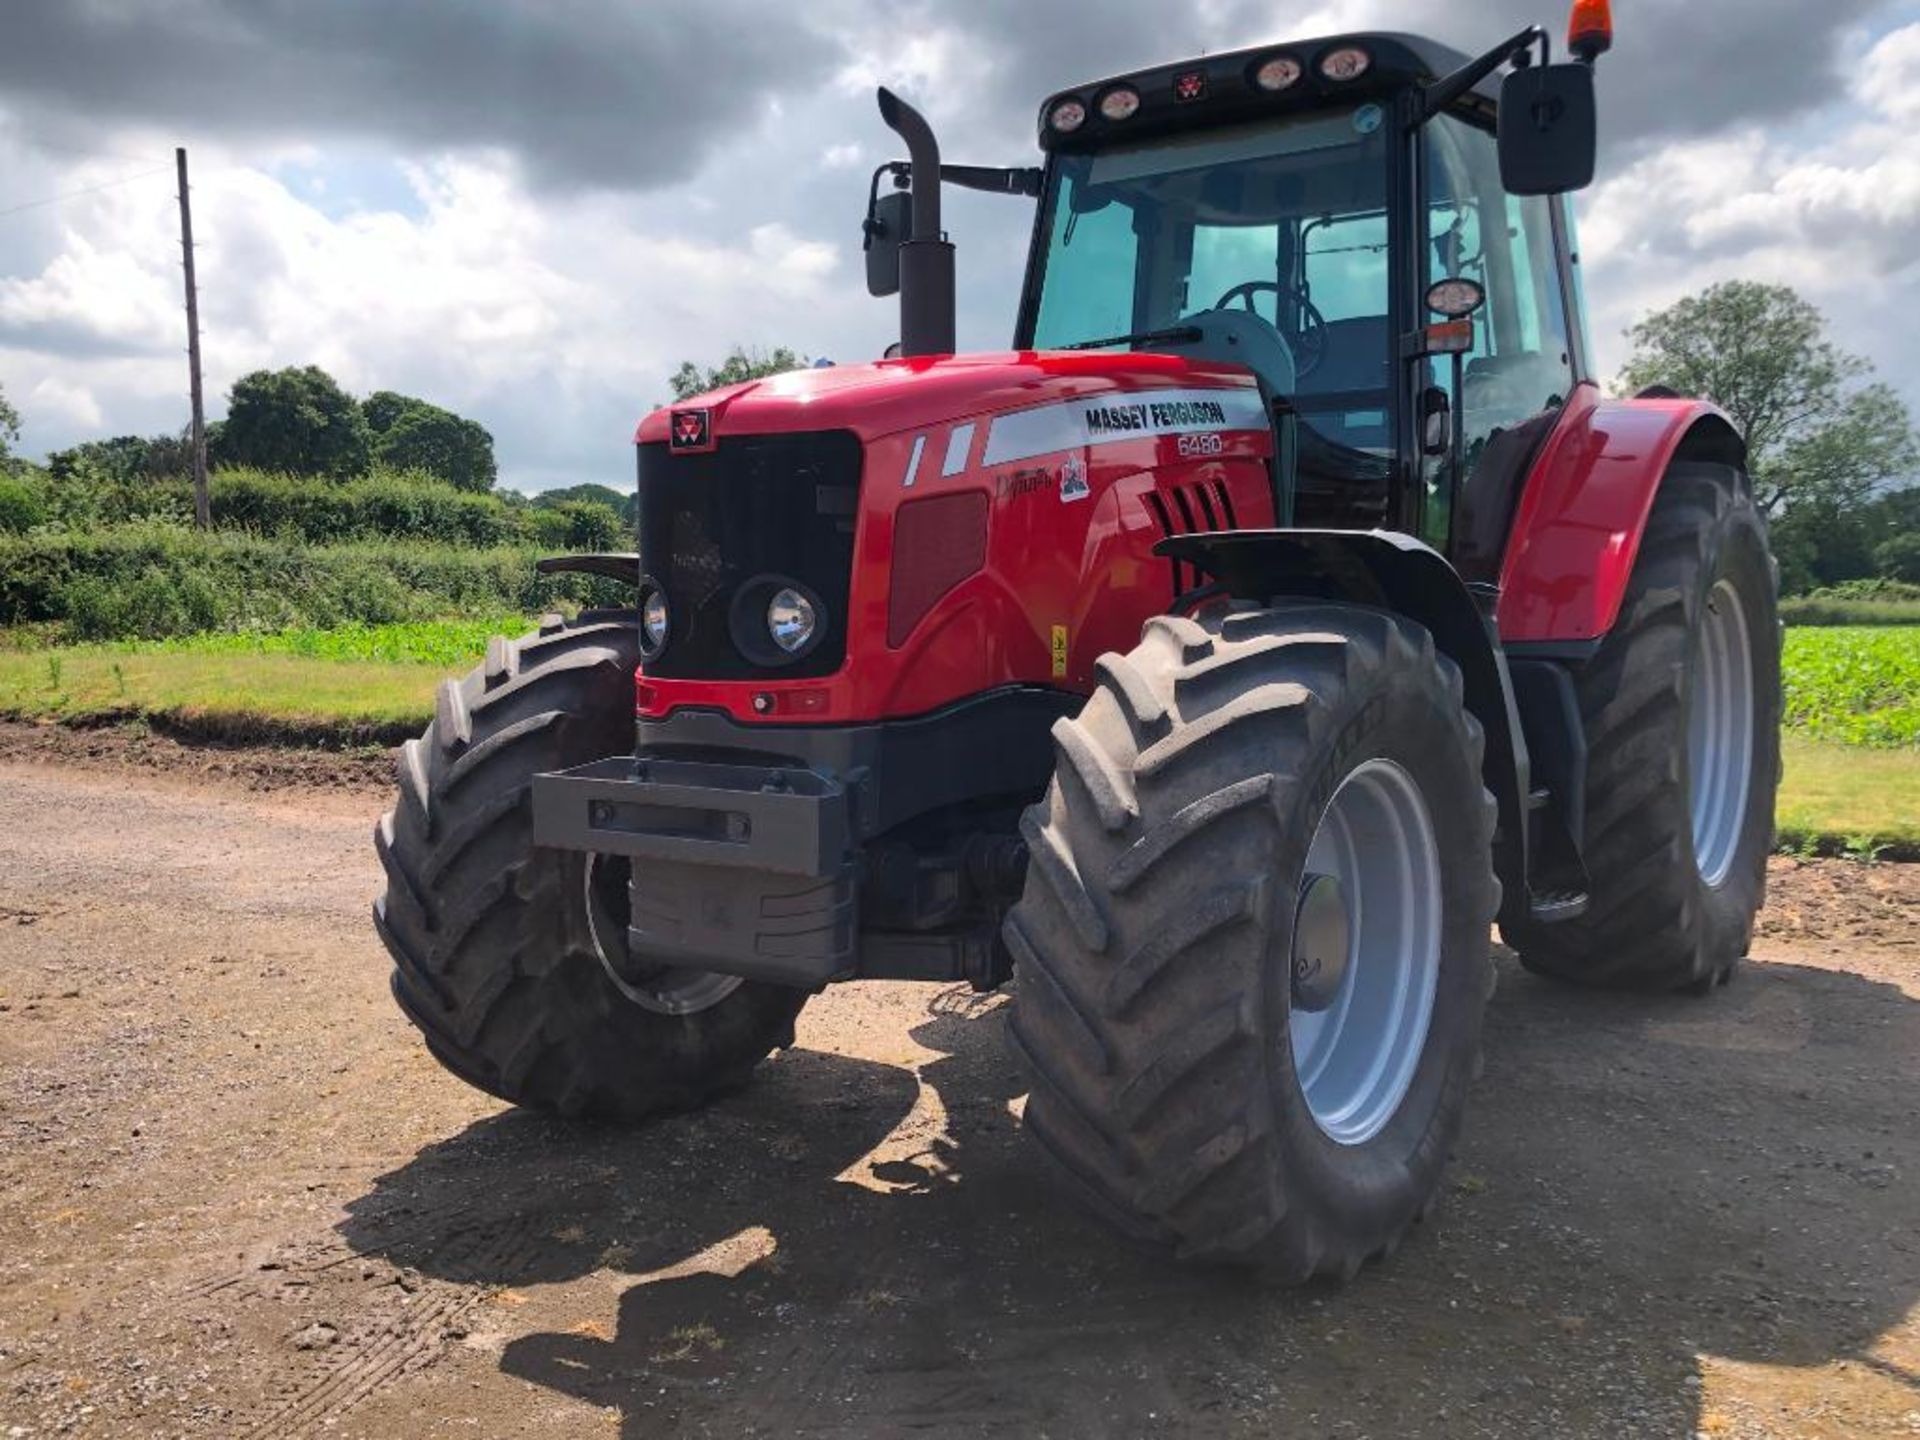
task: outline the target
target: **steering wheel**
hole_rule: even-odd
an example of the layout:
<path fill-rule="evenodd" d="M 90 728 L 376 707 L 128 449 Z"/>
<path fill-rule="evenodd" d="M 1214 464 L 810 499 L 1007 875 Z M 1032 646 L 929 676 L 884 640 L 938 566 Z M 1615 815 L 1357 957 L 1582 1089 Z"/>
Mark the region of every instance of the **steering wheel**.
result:
<path fill-rule="evenodd" d="M 1286 296 L 1298 306 L 1305 323 L 1299 334 L 1289 335 L 1281 332 L 1295 352 L 1296 377 L 1301 379 L 1312 373 L 1325 358 L 1328 334 L 1326 321 L 1306 293 L 1301 289 L 1267 280 L 1249 280 L 1231 287 L 1213 304 L 1214 309 L 1227 309 L 1236 299 L 1243 301 L 1246 310 L 1257 315 L 1253 302 L 1255 294 L 1271 291 L 1276 297 Z"/>

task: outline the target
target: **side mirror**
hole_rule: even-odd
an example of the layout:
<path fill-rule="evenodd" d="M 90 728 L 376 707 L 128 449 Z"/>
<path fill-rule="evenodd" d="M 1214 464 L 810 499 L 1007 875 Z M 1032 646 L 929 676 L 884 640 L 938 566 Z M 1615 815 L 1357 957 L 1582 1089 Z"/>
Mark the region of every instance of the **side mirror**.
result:
<path fill-rule="evenodd" d="M 876 198 L 864 226 L 867 284 L 871 296 L 884 297 L 897 294 L 900 288 L 900 251 L 911 231 L 912 194 L 908 191 L 890 191 Z"/>
<path fill-rule="evenodd" d="M 1597 117 L 1592 68 L 1576 62 L 1522 68 L 1509 74 L 1502 85 L 1498 121 L 1498 149 L 1503 187 L 1511 194 L 1525 196 L 1558 194 L 1583 189 L 1593 180 L 1597 148 Z"/>

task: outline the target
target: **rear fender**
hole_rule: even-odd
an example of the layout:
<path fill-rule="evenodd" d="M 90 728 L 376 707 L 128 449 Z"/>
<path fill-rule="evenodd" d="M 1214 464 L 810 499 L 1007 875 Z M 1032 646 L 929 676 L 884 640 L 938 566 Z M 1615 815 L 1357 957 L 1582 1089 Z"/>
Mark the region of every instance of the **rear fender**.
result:
<path fill-rule="evenodd" d="M 1497 618 L 1500 638 L 1508 645 L 1579 645 L 1602 638 L 1615 624 L 1660 481 L 1674 460 L 1710 461 L 1745 468 L 1744 445 L 1728 417 L 1707 402 L 1674 398 L 1604 399 L 1593 385 L 1577 387 L 1531 470 L 1517 507 L 1503 562 Z"/>
<path fill-rule="evenodd" d="M 1451 564 L 1421 541 L 1402 533 L 1289 529 L 1236 531 L 1177 537 L 1159 542 L 1155 552 L 1189 563 L 1214 577 L 1220 589 L 1232 596 L 1265 604 L 1281 598 L 1335 599 L 1394 611 L 1421 623 L 1461 672 L 1466 706 L 1480 722 L 1485 734 L 1483 781 L 1498 803 L 1500 822 L 1495 844 L 1496 872 L 1510 901 L 1527 897 L 1529 759 L 1510 678 L 1489 622 Z"/>

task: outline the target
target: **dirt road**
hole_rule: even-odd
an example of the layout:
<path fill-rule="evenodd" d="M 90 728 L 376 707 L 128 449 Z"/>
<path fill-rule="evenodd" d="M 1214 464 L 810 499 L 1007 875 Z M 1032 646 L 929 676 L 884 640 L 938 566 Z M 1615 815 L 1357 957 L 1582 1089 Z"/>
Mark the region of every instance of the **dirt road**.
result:
<path fill-rule="evenodd" d="M 391 1005 L 366 910 L 377 883 L 368 830 L 384 799 L 351 773 L 329 790 L 297 770 L 250 791 L 243 756 L 203 774 L 35 759 L 0 760 L 0 1435 L 652 1436 L 761 1434 L 1819 1436 L 1920 1433 L 1920 867 L 1778 864 L 1758 963 L 1711 1001 L 1600 998 L 1549 987 L 1503 961 L 1484 1080 L 1440 1210 L 1397 1257 L 1347 1288 L 1278 1293 L 1141 1259 L 1077 1216 L 1034 1175 L 1013 1122 L 1001 1041 L 1004 1002 L 937 987 L 846 987 L 816 1002 L 754 1089 L 705 1113 L 632 1132 L 563 1125 L 501 1108 L 439 1072 Z"/>

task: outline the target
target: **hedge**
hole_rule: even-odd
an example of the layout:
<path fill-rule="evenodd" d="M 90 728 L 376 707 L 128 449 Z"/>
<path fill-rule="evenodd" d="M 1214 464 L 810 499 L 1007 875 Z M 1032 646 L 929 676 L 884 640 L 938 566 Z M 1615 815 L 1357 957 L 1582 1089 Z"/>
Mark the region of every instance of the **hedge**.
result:
<path fill-rule="evenodd" d="M 618 584 L 581 575 L 538 576 L 533 563 L 544 547 L 527 544 L 473 548 L 400 541 L 365 541 L 318 547 L 283 538 L 217 531 L 203 535 L 173 523 L 148 521 L 91 533 L 38 532 L 0 536 L 0 626 L 52 623 L 62 639 L 158 638 L 211 631 L 277 630 L 295 626 L 390 623 L 467 614 L 534 613 L 558 606 L 631 603 Z"/>

